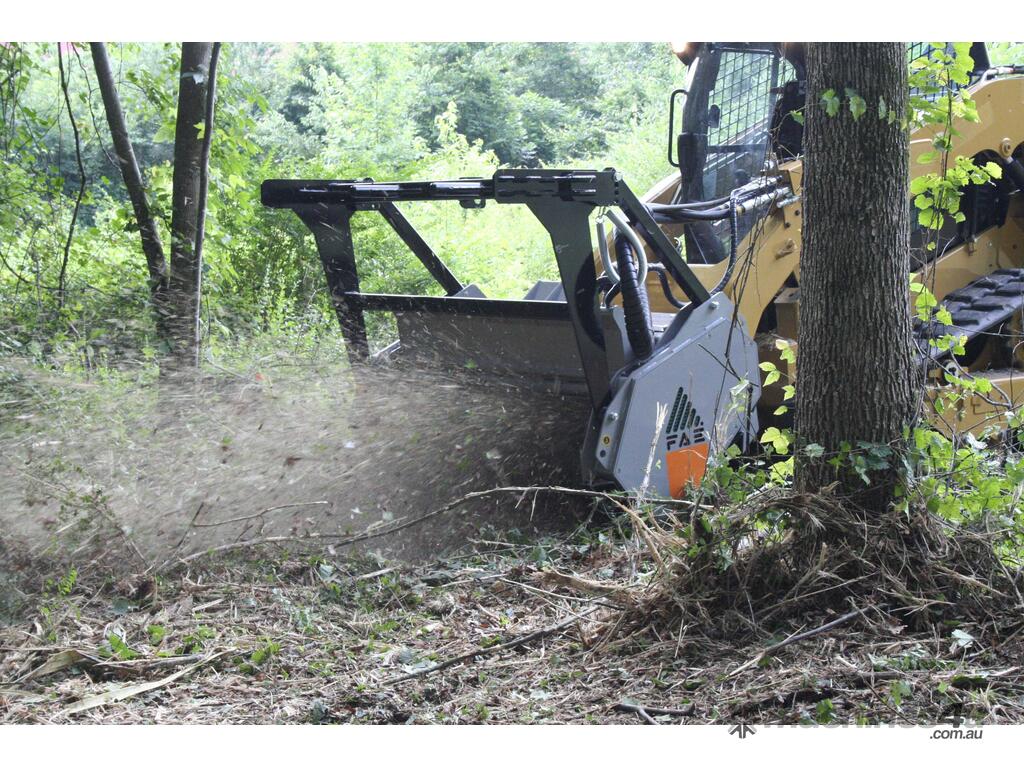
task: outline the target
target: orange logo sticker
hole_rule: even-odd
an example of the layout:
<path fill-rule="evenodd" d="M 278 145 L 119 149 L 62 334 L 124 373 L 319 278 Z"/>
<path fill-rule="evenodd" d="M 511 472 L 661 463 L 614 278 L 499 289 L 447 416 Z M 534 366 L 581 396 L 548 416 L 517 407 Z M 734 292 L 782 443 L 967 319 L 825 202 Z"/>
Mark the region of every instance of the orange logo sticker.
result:
<path fill-rule="evenodd" d="M 666 462 L 670 494 L 671 498 L 682 498 L 688 483 L 698 488 L 705 473 L 708 457 L 708 443 L 704 442 L 682 448 L 666 453 Z"/>

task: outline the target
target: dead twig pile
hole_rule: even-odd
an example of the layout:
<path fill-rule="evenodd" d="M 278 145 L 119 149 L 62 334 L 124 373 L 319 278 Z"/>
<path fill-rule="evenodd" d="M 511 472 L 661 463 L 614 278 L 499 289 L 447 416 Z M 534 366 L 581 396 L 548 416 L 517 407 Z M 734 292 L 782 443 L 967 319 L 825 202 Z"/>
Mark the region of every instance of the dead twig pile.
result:
<path fill-rule="evenodd" d="M 948 622 L 970 623 L 996 638 L 1018 624 L 1023 607 L 1021 571 L 1008 567 L 997 554 L 1000 535 L 958 527 L 924 511 L 871 513 L 826 494 L 814 495 L 780 491 L 755 497 L 739 508 L 702 519 L 696 512 L 688 520 L 627 510 L 637 537 L 656 566 L 657 576 L 644 585 L 619 590 L 623 612 L 615 630 L 621 637 L 653 627 L 674 633 L 682 627 L 697 627 L 710 637 L 731 637 L 771 632 L 794 618 L 844 611 L 843 622 L 855 619 L 896 621 L 918 630 Z"/>

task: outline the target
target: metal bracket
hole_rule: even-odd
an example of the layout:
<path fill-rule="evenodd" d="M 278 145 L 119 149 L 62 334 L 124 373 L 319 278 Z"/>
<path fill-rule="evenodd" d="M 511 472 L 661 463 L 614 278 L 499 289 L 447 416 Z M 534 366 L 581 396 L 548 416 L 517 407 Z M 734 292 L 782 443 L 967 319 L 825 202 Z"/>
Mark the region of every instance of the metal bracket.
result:
<path fill-rule="evenodd" d="M 293 209 L 313 232 L 345 339 L 354 354 L 365 357 L 368 350 L 363 312 L 369 310 L 500 314 L 512 310 L 523 315 L 551 316 L 555 304 L 568 310 L 593 405 L 600 407 L 608 396 L 611 375 L 600 325 L 595 314 L 596 274 L 589 221 L 590 214 L 598 207 L 618 206 L 661 262 L 696 306 L 710 298 L 707 291 L 618 172 L 611 170 L 549 170 L 517 169 L 497 171 L 491 179 L 380 183 L 369 180 L 267 180 L 260 190 L 264 206 Z M 476 207 L 490 198 L 501 204 L 525 204 L 549 232 L 567 303 L 523 300 L 513 302 L 456 296 L 464 287 L 397 208 L 395 202 L 453 200 Z M 351 216 L 357 211 L 378 211 L 447 293 L 447 297 L 369 295 L 361 293 L 351 233 Z"/>

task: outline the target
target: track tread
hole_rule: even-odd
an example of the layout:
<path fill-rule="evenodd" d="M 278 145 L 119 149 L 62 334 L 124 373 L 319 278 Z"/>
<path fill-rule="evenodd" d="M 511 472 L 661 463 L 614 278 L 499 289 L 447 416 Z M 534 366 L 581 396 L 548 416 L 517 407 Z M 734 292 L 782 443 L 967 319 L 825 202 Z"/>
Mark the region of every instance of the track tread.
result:
<path fill-rule="evenodd" d="M 1024 268 L 1003 268 L 995 271 L 949 294 L 939 302 L 951 313 L 953 324 L 948 326 L 935 321 L 923 322 L 915 319 L 914 336 L 921 357 L 939 361 L 948 356 L 948 352 L 940 352 L 929 346 L 929 340 L 940 338 L 947 334 L 967 336 L 968 341 L 999 325 L 1024 308 Z"/>

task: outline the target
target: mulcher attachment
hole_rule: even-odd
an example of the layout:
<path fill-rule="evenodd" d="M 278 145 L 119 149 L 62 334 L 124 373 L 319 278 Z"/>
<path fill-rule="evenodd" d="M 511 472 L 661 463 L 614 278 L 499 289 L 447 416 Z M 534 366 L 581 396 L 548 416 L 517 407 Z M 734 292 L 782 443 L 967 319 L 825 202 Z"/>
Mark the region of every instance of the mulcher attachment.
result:
<path fill-rule="evenodd" d="M 389 358 L 487 373 L 528 386 L 589 397 L 593 411 L 582 457 L 585 476 L 594 484 L 613 484 L 658 496 L 679 495 L 687 483 L 699 483 L 710 455 L 734 442 L 746 443 L 757 429 L 753 407 L 759 393 L 756 351 L 731 304 L 721 293 L 711 297 L 650 214 L 613 168 L 602 171 L 501 170 L 490 179 L 414 182 L 269 180 L 262 185 L 264 205 L 294 210 L 314 233 L 332 299 L 351 355 L 368 356 L 364 312 L 387 311 L 396 316 L 400 340 L 385 351 Z M 561 279 L 558 283 L 540 282 L 521 300 L 488 299 L 476 286 L 462 284 L 403 216 L 395 203 L 454 199 L 467 208 L 480 208 L 487 202 L 526 205 L 549 233 Z M 645 250 L 685 293 L 688 300 L 676 314 L 650 314 L 643 295 L 644 318 L 608 304 L 606 277 L 596 275 L 590 217 L 597 209 L 617 209 L 633 243 L 620 248 Z M 351 217 L 362 210 L 380 213 L 444 290 L 445 296 L 374 294 L 361 292 L 351 231 Z M 653 345 L 638 355 L 632 347 L 640 322 Z M 641 282 L 620 287 L 625 300 L 629 291 L 646 290 Z"/>

